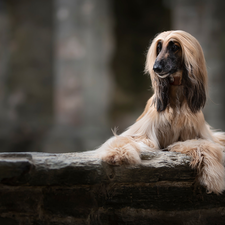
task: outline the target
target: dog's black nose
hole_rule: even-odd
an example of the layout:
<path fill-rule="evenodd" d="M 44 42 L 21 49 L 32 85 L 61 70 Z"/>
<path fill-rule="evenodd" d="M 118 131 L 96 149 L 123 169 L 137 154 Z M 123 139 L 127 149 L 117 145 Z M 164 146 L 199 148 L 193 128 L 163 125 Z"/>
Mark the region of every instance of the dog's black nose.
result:
<path fill-rule="evenodd" d="M 158 73 L 162 72 L 162 67 L 159 62 L 155 62 L 154 66 L 153 67 L 154 72 Z"/>

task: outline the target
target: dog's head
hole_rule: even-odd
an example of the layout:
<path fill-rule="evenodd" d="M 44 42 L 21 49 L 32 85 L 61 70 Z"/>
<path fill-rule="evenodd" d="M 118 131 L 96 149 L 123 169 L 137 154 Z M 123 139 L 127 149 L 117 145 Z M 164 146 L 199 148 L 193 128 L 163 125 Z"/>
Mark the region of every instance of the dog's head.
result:
<path fill-rule="evenodd" d="M 152 82 L 152 85 L 155 92 L 155 103 L 158 111 L 164 111 L 168 105 L 170 100 L 169 91 L 172 85 L 179 85 L 182 89 L 182 93 L 185 97 L 187 104 L 192 112 L 196 113 L 204 107 L 206 101 L 207 79 L 207 74 L 204 55 L 201 47 L 198 41 L 193 36 L 186 32 L 182 31 L 167 31 L 156 36 L 151 45 L 148 51 L 146 63 L 145 71 L 150 73 Z"/>

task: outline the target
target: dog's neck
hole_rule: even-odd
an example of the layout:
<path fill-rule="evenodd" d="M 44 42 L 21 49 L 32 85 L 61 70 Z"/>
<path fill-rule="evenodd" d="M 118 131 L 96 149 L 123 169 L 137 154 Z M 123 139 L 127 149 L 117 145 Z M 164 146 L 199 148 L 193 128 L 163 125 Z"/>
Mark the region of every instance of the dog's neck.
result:
<path fill-rule="evenodd" d="M 178 71 L 177 73 L 173 75 L 173 79 L 170 83 L 169 98 L 170 107 L 174 108 L 181 107 L 182 103 L 184 100 L 184 95 L 182 93 L 183 88 L 182 83 L 182 71 Z"/>
<path fill-rule="evenodd" d="M 182 104 L 184 100 L 184 95 L 182 93 L 183 86 L 181 85 L 177 86 L 179 85 L 174 86 L 176 85 L 172 85 L 170 86 L 169 95 L 169 103 L 170 107 L 174 108 L 181 107 Z"/>
<path fill-rule="evenodd" d="M 179 77 L 172 77 L 174 78 L 170 81 L 170 85 L 177 86 L 183 85 L 182 84 L 182 79 Z"/>

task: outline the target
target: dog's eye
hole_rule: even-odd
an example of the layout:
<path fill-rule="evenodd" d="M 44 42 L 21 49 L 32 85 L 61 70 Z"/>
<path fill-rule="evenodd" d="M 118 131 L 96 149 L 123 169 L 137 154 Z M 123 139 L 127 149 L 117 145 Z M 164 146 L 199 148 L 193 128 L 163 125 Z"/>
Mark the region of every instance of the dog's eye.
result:
<path fill-rule="evenodd" d="M 172 47 L 172 51 L 175 52 L 179 49 L 179 46 L 174 44 Z"/>
<path fill-rule="evenodd" d="M 162 45 L 160 41 L 157 46 L 157 56 L 159 54 L 162 48 Z"/>

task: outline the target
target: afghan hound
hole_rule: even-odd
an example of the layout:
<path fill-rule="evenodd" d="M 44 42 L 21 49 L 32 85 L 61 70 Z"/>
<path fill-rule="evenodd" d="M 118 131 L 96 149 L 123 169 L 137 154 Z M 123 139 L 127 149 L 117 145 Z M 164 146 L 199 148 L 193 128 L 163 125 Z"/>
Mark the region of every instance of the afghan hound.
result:
<path fill-rule="evenodd" d="M 206 102 L 207 88 L 207 73 L 204 55 L 201 47 L 199 43 L 193 36 L 186 32 L 178 30 L 172 31 L 162 32 L 154 38 L 147 54 L 145 72 L 150 74 L 154 94 L 148 101 L 145 110 L 133 125 L 120 135 L 115 135 L 104 143 L 98 150 L 101 159 L 109 164 L 115 165 L 130 164 L 137 164 L 141 162 L 140 156 L 141 150 L 154 151 L 162 149 L 166 149 L 170 151 L 183 153 L 189 155 L 192 159 L 190 163 L 191 167 L 197 169 L 198 175 L 198 179 L 202 185 L 206 187 L 209 193 L 213 192 L 217 194 L 221 193 L 225 188 L 225 172 L 223 164 L 223 152 L 225 145 L 225 133 L 213 131 L 211 127 L 206 122 L 202 110 Z"/>

